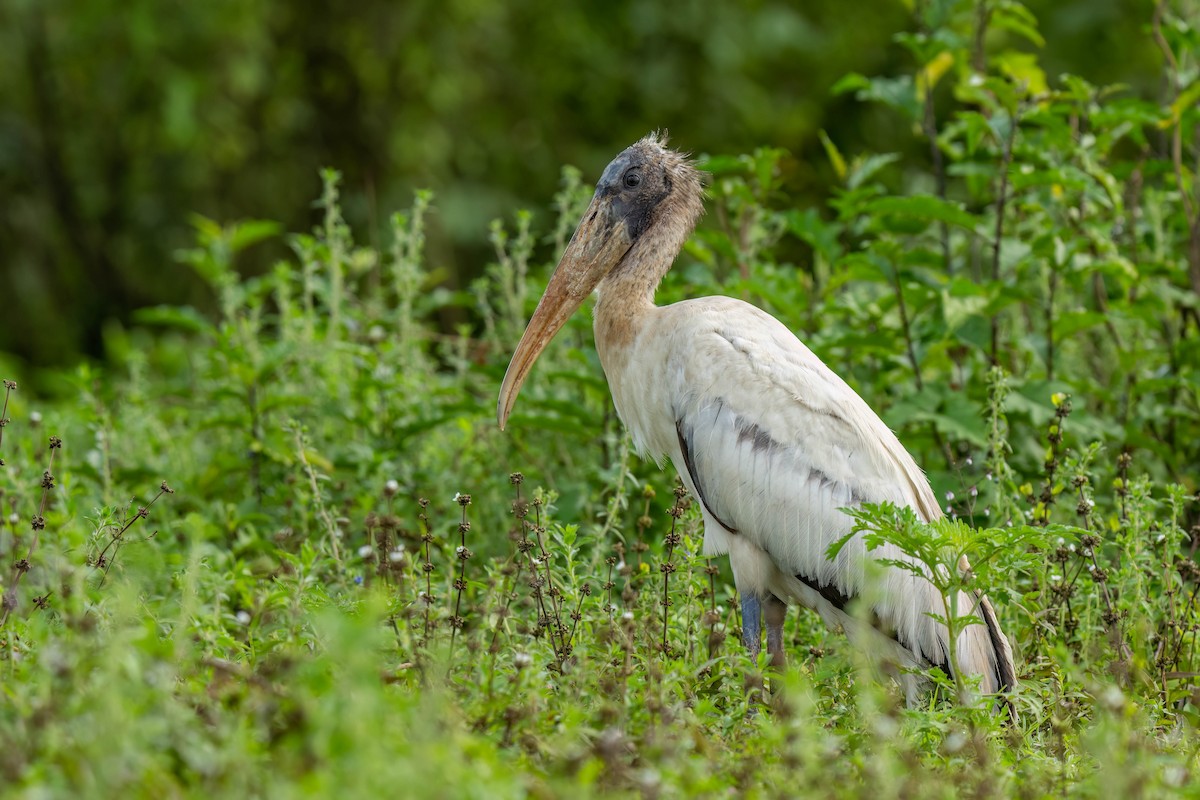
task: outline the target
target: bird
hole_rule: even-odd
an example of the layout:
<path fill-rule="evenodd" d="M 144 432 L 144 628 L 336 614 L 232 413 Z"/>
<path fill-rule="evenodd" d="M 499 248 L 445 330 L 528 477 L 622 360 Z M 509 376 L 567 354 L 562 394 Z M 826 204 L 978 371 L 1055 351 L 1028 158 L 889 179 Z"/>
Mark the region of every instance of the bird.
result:
<path fill-rule="evenodd" d="M 701 508 L 705 555 L 727 554 L 742 607 L 742 642 L 754 659 L 760 655 L 763 620 L 771 666 L 785 666 L 783 628 L 789 603 L 814 609 L 831 629 L 843 629 L 857 648 L 869 649 L 900 683 L 909 707 L 919 704 L 929 688 L 929 669 L 939 668 L 953 679 L 947 627 L 935 617 L 943 612 L 942 596 L 924 576 L 885 562 L 907 559 L 893 544 L 868 550 L 858 533 L 831 560 L 828 547 L 853 532 L 853 519 L 844 509 L 874 502 L 912 508 L 921 520 L 934 521 L 943 514 L 927 478 L 899 440 L 867 403 L 780 321 L 750 303 L 724 296 L 693 298 L 663 306 L 655 305 L 655 292 L 703 215 L 703 175 L 686 154 L 669 148 L 665 135 L 652 132 L 618 154 L 602 172 L 590 203 L 563 254 L 511 358 L 497 398 L 497 420 L 503 431 L 522 387 L 541 351 L 594 291 L 594 340 L 616 410 L 640 455 L 671 462 Z M 971 610 L 977 621 L 962 628 L 954 646 L 962 676 L 977 676 L 980 692 L 999 695 L 1014 688 L 1016 680 L 1012 650 L 986 595 L 963 589 L 957 608 Z M 870 605 L 869 614 L 850 606 L 859 598 Z"/>

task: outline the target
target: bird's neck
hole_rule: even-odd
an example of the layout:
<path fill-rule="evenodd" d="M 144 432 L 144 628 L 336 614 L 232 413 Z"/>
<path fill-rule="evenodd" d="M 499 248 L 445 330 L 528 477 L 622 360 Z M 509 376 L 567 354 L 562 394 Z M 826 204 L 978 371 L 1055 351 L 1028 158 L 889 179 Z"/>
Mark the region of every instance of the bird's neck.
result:
<path fill-rule="evenodd" d="M 694 228 L 702 209 L 699 192 L 695 191 L 677 206 L 660 215 L 656 223 L 637 240 L 626 255 L 598 286 L 595 316 L 595 329 L 598 348 L 605 349 L 626 347 L 633 342 L 641 327 L 653 312 L 655 292 Z"/>
<path fill-rule="evenodd" d="M 651 246 L 652 242 L 639 242 L 599 285 L 595 310 L 595 331 L 598 348 L 602 350 L 623 349 L 633 342 L 645 320 L 655 309 L 654 296 L 658 286 L 673 262 L 678 249 L 667 250 Z"/>

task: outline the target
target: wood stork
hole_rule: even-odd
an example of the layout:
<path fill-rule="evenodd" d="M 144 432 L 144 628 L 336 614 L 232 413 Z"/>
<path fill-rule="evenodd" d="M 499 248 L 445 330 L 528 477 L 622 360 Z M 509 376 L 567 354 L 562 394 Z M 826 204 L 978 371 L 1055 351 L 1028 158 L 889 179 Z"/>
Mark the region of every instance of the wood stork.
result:
<path fill-rule="evenodd" d="M 951 674 L 947 628 L 929 615 L 943 613 L 940 595 L 927 580 L 894 566 L 867 571 L 864 558 L 904 558 L 893 546 L 868 552 L 857 537 L 830 561 L 826 549 L 852 529 L 844 507 L 883 501 L 911 507 L 927 521 L 942 515 L 925 475 L 890 430 L 866 403 L 782 324 L 759 308 L 729 297 L 705 297 L 657 308 L 654 293 L 703 212 L 701 176 L 684 155 L 670 149 L 653 133 L 621 152 L 604 170 L 593 197 L 515 351 L 499 393 L 497 415 L 503 429 L 521 387 L 540 352 L 594 289 L 598 294 L 593 322 L 597 349 L 619 415 L 640 452 L 672 461 L 703 510 L 705 554 L 728 554 L 743 607 L 743 642 L 756 657 L 760 650 L 761 616 L 765 616 L 768 650 L 774 665 L 784 664 L 782 629 L 788 601 L 816 609 L 829 626 L 843 628 L 859 645 L 875 647 L 886 663 L 906 668 L 900 676 L 909 705 L 917 703 L 925 682 L 920 671 L 935 665 Z M 1016 681 L 1011 650 L 987 598 L 962 593 L 958 608 L 972 609 L 982 623 L 965 626 L 956 644 L 958 665 L 964 675 L 977 675 L 984 693 L 1008 690 Z M 870 623 L 846 610 L 854 597 L 871 597 Z"/>

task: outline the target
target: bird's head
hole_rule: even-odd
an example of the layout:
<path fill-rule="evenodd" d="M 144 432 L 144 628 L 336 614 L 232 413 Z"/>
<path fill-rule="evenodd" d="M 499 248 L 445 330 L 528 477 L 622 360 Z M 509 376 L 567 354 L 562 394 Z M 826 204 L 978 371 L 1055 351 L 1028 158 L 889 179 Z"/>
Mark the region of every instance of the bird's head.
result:
<path fill-rule="evenodd" d="M 667 148 L 665 137 L 652 133 L 621 152 L 607 166 L 597 184 L 595 194 L 564 253 L 514 353 L 503 382 L 498 401 L 497 418 L 503 430 L 525 378 L 542 350 L 604 278 L 625 267 L 632 269 L 643 261 L 638 255 L 651 252 L 665 254 L 669 262 L 676 255 L 693 228 L 702 210 L 702 188 L 700 175 L 685 155 Z"/>

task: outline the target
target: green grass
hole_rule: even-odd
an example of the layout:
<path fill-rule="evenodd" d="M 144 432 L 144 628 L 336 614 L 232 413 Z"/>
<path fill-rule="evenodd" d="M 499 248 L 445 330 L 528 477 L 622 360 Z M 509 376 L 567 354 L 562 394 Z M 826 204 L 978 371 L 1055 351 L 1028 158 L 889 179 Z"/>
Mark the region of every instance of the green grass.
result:
<path fill-rule="evenodd" d="M 884 154 L 827 154 L 840 183 L 827 209 L 795 209 L 788 196 L 795 158 L 780 150 L 708 158 L 710 213 L 660 292 L 662 302 L 715 291 L 751 299 L 784 320 L 879 411 L 924 465 L 952 518 L 931 529 L 880 508 L 859 513 L 865 537 L 895 542 L 929 565 L 967 552 L 1018 654 L 1017 721 L 994 715 L 990 702 L 958 704 L 949 685 L 918 709 L 904 709 L 899 690 L 810 612 L 792 613 L 787 629 L 791 668 L 779 676 L 748 660 L 738 642 L 737 601 L 725 562 L 700 557 L 700 515 L 668 471 L 637 460 L 614 415 L 584 313 L 548 349 L 504 434 L 491 416 L 504 365 L 588 191 L 569 169 L 549 222 L 525 213 L 492 229 L 497 261 L 465 292 L 442 289 L 422 250 L 434 198 L 425 192 L 392 221 L 392 245 L 381 252 L 356 244 L 339 211 L 336 173 L 326 173 L 322 224 L 289 240 L 296 257 L 266 275 L 245 279 L 234 268 L 238 252 L 280 232 L 273 223 L 196 221 L 196 246 L 180 257 L 211 285 L 219 311 L 212 319 L 186 307 L 142 310 L 134 329 L 111 328 L 105 363 L 52 374 L 0 364 L 21 385 L 5 389 L 0 466 L 0 791 L 9 796 L 513 796 L 1154 797 L 1188 792 L 1197 769 L 1197 598 L 1198 292 L 1188 254 L 1200 235 L 1192 144 L 1199 116 L 1188 89 L 1151 103 L 1064 77 L 1053 91 L 1039 88 L 1037 63 L 996 52 L 982 84 L 969 71 L 972 9 L 954 4 L 924 11 L 924 34 L 899 37 L 914 55 L 913 75 L 847 79 L 844 89 L 889 104 L 898 128 L 936 137 L 944 163 L 928 166 Z M 1168 18 L 1164 40 L 1180 54 L 1172 82 L 1192 67 L 1186 21 Z M 912 81 L 948 61 L 931 123 Z M 1020 7 L 1006 4 L 995 19 L 1020 33 Z M 473 321 L 448 337 L 436 322 L 452 314 Z"/>

